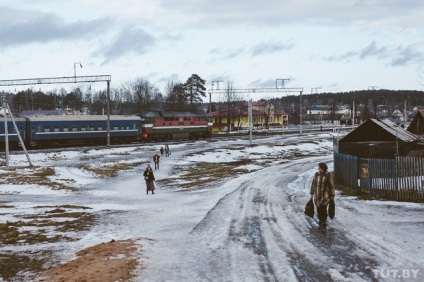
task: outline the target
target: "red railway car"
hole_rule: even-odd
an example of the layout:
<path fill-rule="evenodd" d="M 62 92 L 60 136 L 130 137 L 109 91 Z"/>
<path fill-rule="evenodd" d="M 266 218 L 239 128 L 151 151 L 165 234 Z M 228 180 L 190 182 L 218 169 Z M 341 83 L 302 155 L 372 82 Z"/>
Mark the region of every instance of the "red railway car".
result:
<path fill-rule="evenodd" d="M 212 130 L 212 122 L 209 114 L 202 112 L 188 112 L 166 111 L 152 111 L 141 116 L 142 120 L 142 139 L 149 141 L 162 141 L 184 139 L 195 139 L 210 138 Z"/>

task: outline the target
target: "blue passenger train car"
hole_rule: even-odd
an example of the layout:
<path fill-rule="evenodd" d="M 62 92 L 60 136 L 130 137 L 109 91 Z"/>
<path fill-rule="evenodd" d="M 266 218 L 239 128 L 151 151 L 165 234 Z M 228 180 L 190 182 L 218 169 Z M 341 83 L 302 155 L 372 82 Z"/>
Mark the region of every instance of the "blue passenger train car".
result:
<path fill-rule="evenodd" d="M 75 145 L 106 145 L 107 141 L 107 116 L 101 115 L 29 115 L 15 118 L 14 119 L 22 139 L 27 148 L 35 147 L 38 148 L 45 148 Z M 110 140 L 112 144 L 138 142 L 141 138 L 141 118 L 137 116 L 128 116 L 112 115 L 110 118 Z M 20 144 L 17 133 L 11 119 L 7 117 L 8 139 L 10 149 L 19 148 Z M 4 116 L 0 120 L 0 151 L 5 150 L 5 141 Z"/>
<path fill-rule="evenodd" d="M 30 146 L 45 147 L 52 147 L 56 145 L 79 145 L 86 144 L 101 145 L 106 144 L 107 138 L 107 116 L 99 115 L 74 115 L 52 116 L 46 115 L 44 116 L 27 116 L 27 130 L 27 140 Z M 126 143 L 135 142 L 140 139 L 141 131 L 141 118 L 137 116 L 124 116 L 114 115 L 110 117 L 110 140 L 114 143 Z"/>
<path fill-rule="evenodd" d="M 7 118 L 8 138 L 10 148 L 18 148 L 20 144 L 19 145 L 19 140 L 16 129 L 15 128 L 11 119 L 12 118 Z M 25 139 L 26 135 L 26 120 L 27 119 L 18 117 L 19 118 L 14 118 L 14 120 L 22 138 L 25 143 L 26 141 Z M 4 150 L 5 138 L 5 119 L 4 117 L 0 117 L 0 146 L 3 146 L 0 150 Z"/>

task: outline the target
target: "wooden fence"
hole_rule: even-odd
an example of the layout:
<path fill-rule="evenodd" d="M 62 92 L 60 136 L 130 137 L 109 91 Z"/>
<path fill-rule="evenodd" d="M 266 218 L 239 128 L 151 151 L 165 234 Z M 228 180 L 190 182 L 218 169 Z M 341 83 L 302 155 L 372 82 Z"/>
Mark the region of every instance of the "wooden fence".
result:
<path fill-rule="evenodd" d="M 367 191 L 373 196 L 377 196 L 382 198 L 406 201 L 424 202 L 424 158 L 398 156 L 393 159 L 384 159 L 364 158 L 334 153 L 334 160 L 335 182 L 346 186 L 352 189 Z"/>

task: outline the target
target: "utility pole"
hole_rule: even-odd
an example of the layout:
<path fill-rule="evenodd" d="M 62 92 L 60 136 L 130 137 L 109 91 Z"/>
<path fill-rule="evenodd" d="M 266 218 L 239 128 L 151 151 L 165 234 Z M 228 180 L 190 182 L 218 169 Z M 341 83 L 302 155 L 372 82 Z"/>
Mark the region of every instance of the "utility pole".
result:
<path fill-rule="evenodd" d="M 211 90 L 209 92 L 209 113 L 211 113 L 211 106 L 212 104 L 211 99 L 211 95 L 213 91 L 214 82 L 215 83 L 217 83 L 217 90 L 219 90 L 219 83 L 221 82 L 225 82 L 223 81 L 215 80 L 217 81 L 212 81 L 211 88 Z"/>
<path fill-rule="evenodd" d="M 74 73 L 75 83 L 76 81 L 76 65 L 78 65 L 79 64 L 82 69 L 82 65 L 81 62 L 75 62 L 74 65 Z"/>
<path fill-rule="evenodd" d="M 250 99 L 248 103 L 248 120 L 250 136 L 250 147 L 252 144 L 252 134 L 253 124 L 252 107 L 252 99 Z"/>
<path fill-rule="evenodd" d="M 107 106 L 110 107 L 110 87 L 111 75 L 100 75 L 82 76 L 78 76 L 74 75 L 73 77 L 60 77 L 40 78 L 22 79 L 4 80 L 0 80 L 0 86 L 9 86 L 24 85 L 47 84 L 73 83 L 82 82 L 87 83 L 100 82 L 106 81 L 108 90 L 107 91 Z M 108 145 L 110 145 L 110 117 L 108 114 L 107 126 L 108 124 L 107 141 Z M 81 63 L 79 63 L 74 63 L 74 69 L 76 65 Z M 62 100 L 63 102 L 63 95 Z"/>
<path fill-rule="evenodd" d="M 300 122 L 300 128 L 299 126 L 300 131 L 300 135 L 304 134 L 303 133 L 303 129 L 302 124 L 303 123 L 302 118 L 303 105 L 301 104 L 303 103 L 302 100 L 302 94 L 303 90 L 301 91 L 300 92 L 300 116 L 299 114 Z"/>
<path fill-rule="evenodd" d="M 6 100 L 5 93 L 3 93 L 2 97 L 2 101 L 4 117 L 4 126 L 5 144 L 5 158 L 7 170 L 9 167 L 9 150 L 8 133 L 7 118 L 6 105 L 5 107 Z"/>
<path fill-rule="evenodd" d="M 6 166 L 8 170 L 9 168 L 9 147 L 8 136 L 7 115 L 8 112 L 14 127 L 20 143 L 26 155 L 28 162 L 30 166 L 33 166 L 32 162 L 29 155 L 27 151 L 23 140 L 20 134 L 19 128 L 18 128 L 14 119 L 11 111 L 7 103 L 6 98 L 4 93 L 2 97 L 4 112 L 4 118 L 5 138 L 5 152 Z M 7 109 L 7 113 L 6 112 Z"/>
<path fill-rule="evenodd" d="M 405 99 L 404 104 L 404 125 L 406 123 L 407 119 L 407 103 Z"/>
<path fill-rule="evenodd" d="M 284 85 L 285 80 L 286 81 L 290 81 L 290 79 L 276 79 L 276 89 L 278 89 L 278 82 L 281 81 L 281 82 L 282 87 L 280 88 L 285 88 Z"/>
<path fill-rule="evenodd" d="M 315 92 L 316 95 L 318 90 L 319 89 L 322 87 L 314 87 L 316 88 L 311 88 L 311 94 L 313 94 Z"/>
<path fill-rule="evenodd" d="M 253 93 L 257 94 L 262 93 L 270 93 L 279 92 L 277 93 L 286 92 L 300 92 L 300 119 L 301 123 L 300 128 L 300 134 L 302 134 L 302 112 L 303 108 L 302 103 L 302 98 L 303 88 L 249 88 L 245 89 L 232 89 L 233 94 L 234 93 Z M 225 90 L 213 89 L 211 89 L 211 93 L 213 92 L 217 94 L 225 94 Z M 253 124 L 253 120 L 252 118 L 252 122 Z"/>

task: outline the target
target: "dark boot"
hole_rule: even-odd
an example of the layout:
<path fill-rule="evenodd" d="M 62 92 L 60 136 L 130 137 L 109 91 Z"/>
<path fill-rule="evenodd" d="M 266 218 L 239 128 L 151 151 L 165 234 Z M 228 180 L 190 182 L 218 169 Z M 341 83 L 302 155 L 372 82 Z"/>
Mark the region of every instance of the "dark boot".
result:
<path fill-rule="evenodd" d="M 153 194 L 155 194 L 153 190 L 152 193 Z"/>

